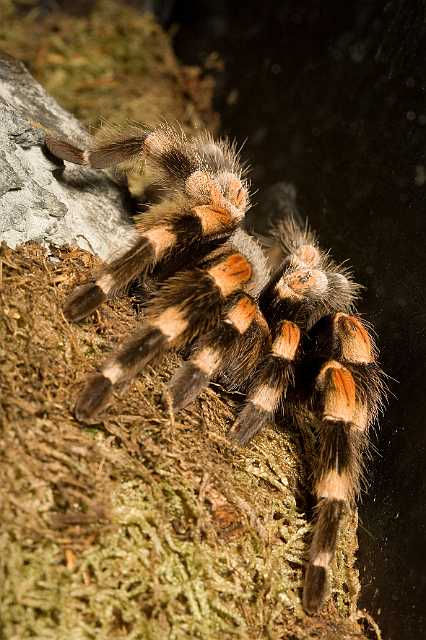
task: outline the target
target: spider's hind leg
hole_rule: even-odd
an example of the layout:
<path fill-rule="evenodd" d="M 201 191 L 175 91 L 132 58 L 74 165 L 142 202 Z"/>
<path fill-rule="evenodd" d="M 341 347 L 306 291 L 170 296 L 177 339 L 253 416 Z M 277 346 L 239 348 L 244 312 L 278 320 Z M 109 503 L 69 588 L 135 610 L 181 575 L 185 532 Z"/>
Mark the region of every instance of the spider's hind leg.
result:
<path fill-rule="evenodd" d="M 316 510 L 317 514 L 304 585 L 303 604 L 307 613 L 315 613 L 321 606 L 325 598 L 327 589 L 327 570 L 334 557 L 340 523 L 347 509 L 352 506 L 359 491 L 362 471 L 362 454 L 367 445 L 367 428 L 375 418 L 382 399 L 384 388 L 381 371 L 375 361 L 375 347 L 366 327 L 358 317 L 340 313 L 321 321 L 321 330 L 318 340 L 320 357 L 326 355 L 315 381 L 313 405 L 318 421 L 319 456 L 315 479 Z"/>

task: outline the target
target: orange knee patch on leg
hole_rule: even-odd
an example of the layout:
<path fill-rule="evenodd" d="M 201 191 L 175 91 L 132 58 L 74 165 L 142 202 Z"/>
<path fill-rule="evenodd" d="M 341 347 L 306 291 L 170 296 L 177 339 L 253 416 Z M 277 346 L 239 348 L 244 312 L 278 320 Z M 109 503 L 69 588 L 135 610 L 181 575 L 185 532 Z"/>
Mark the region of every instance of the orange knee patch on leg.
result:
<path fill-rule="evenodd" d="M 360 319 L 343 313 L 338 313 L 333 321 L 341 343 L 342 356 L 346 361 L 357 363 L 368 363 L 374 361 L 374 352 L 372 342 L 367 330 L 363 325 Z"/>
<path fill-rule="evenodd" d="M 241 334 L 245 333 L 256 316 L 257 308 L 255 303 L 248 298 L 241 298 L 235 306 L 231 308 L 227 315 L 225 320 L 233 325 L 237 330 Z"/>
<path fill-rule="evenodd" d="M 318 383 L 322 387 L 323 395 L 323 419 L 336 420 L 350 423 L 353 419 L 355 411 L 355 382 L 350 372 L 340 364 L 334 361 L 330 361 L 324 365 L 319 374 L 318 379 Z"/>
<path fill-rule="evenodd" d="M 232 227 L 234 223 L 234 220 L 230 213 L 225 209 L 213 206 L 214 205 L 201 205 L 193 208 L 192 211 L 200 220 L 203 232 L 206 235 L 217 233 Z"/>
<path fill-rule="evenodd" d="M 232 254 L 222 261 L 209 269 L 208 272 L 215 282 L 224 297 L 227 297 L 241 286 L 250 280 L 252 273 L 252 268 L 249 262 L 240 254 Z"/>
<path fill-rule="evenodd" d="M 275 339 L 272 346 L 272 352 L 279 357 L 289 360 L 293 360 L 295 356 L 300 340 L 301 333 L 299 327 L 290 321 L 284 321 L 282 324 L 278 335 Z"/>

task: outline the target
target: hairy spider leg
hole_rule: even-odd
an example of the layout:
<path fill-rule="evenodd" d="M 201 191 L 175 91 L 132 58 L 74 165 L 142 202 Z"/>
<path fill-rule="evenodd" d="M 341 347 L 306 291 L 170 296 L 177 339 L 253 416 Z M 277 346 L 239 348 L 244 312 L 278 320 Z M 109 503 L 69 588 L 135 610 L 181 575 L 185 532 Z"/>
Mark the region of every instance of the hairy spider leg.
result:
<path fill-rule="evenodd" d="M 248 189 L 241 177 L 242 173 L 235 150 L 224 142 L 215 142 L 206 134 L 189 139 L 180 131 L 165 125 L 153 130 L 134 126 L 130 131 L 106 126 L 101 129 L 92 147 L 84 152 L 68 142 L 50 137 L 46 137 L 46 146 L 57 156 L 70 161 L 98 168 L 126 163 L 141 170 L 146 162 L 150 162 L 169 191 L 167 202 L 159 202 L 138 218 L 136 225 L 138 236 L 131 247 L 120 256 L 114 259 L 98 273 L 94 282 L 85 284 L 74 292 L 65 304 L 65 313 L 70 320 L 77 321 L 87 316 L 109 297 L 126 288 L 128 284 L 151 269 L 174 253 L 188 250 L 200 243 L 220 238 L 224 241 L 236 228 L 245 214 L 248 204 Z"/>
<path fill-rule="evenodd" d="M 102 169 L 120 165 L 124 163 L 139 166 L 148 158 L 155 162 L 172 177 L 187 178 L 196 168 L 193 158 L 182 150 L 183 139 L 175 130 L 163 128 L 153 129 L 144 126 L 124 127 L 105 125 L 99 130 L 88 148 L 82 149 L 66 140 L 51 136 L 45 137 L 45 143 L 50 152 L 57 157 L 72 163 L 86 166 L 97 169 Z"/>
<path fill-rule="evenodd" d="M 291 321 L 283 320 L 280 325 L 270 351 L 264 358 L 257 370 L 255 378 L 249 390 L 246 402 L 240 414 L 229 432 L 229 436 L 239 444 L 244 445 L 269 422 L 273 421 L 275 413 L 281 401 L 285 398 L 288 387 L 294 384 L 294 365 L 300 342 L 301 332 L 298 326 Z"/>
<path fill-rule="evenodd" d="M 120 165 L 125 169 L 142 170 L 147 160 L 154 164 L 171 181 L 184 181 L 198 168 L 208 168 L 213 172 L 229 171 L 240 177 L 244 170 L 239 163 L 238 153 L 234 145 L 225 140 L 214 140 L 208 132 L 201 132 L 195 136 L 187 136 L 182 129 L 164 123 L 155 128 L 144 125 L 123 125 L 105 124 L 97 131 L 88 148 L 84 149 L 66 140 L 50 135 L 46 136 L 45 143 L 50 152 L 57 157 L 72 163 L 102 169 Z"/>
<path fill-rule="evenodd" d="M 282 222 L 275 231 L 283 250 L 283 260 L 281 266 L 261 294 L 259 303 L 264 315 L 272 327 L 278 326 L 279 330 L 273 342 L 271 352 L 264 358 L 256 372 L 255 378 L 250 388 L 245 406 L 230 431 L 230 437 L 240 444 L 245 445 L 269 422 L 273 421 L 274 416 L 289 387 L 294 385 L 295 366 L 302 334 L 311 328 L 319 318 L 333 310 L 336 304 L 343 299 L 346 308 L 350 309 L 358 287 L 347 276 L 345 271 L 341 271 L 318 246 L 314 236 L 307 228 L 302 230 L 291 216 L 286 221 Z"/>
<path fill-rule="evenodd" d="M 207 262 L 203 269 L 198 268 L 193 271 L 184 271 L 169 279 L 159 287 L 158 296 L 147 306 L 147 317 L 141 329 L 102 367 L 101 372 L 90 378 L 77 401 L 75 412 L 77 418 L 83 420 L 95 415 L 107 404 L 114 387 L 121 382 L 136 375 L 140 369 L 150 362 L 157 361 L 168 349 L 180 347 L 217 326 L 220 321 L 227 299 L 251 279 L 252 272 L 250 263 L 239 253 L 223 250 L 221 254 L 217 254 Z"/>
<path fill-rule="evenodd" d="M 192 247 L 219 238 L 225 241 L 236 228 L 237 222 L 229 211 L 219 205 L 212 199 L 211 205 L 196 206 L 186 211 L 172 209 L 162 215 L 158 215 L 155 206 L 138 224 L 138 238 L 130 249 L 107 265 L 98 273 L 94 282 L 83 285 L 75 290 L 65 303 L 64 313 L 69 320 L 78 321 L 90 314 L 109 297 L 124 289 L 136 278 L 146 273 L 169 256 L 173 252 L 189 252 Z"/>
<path fill-rule="evenodd" d="M 265 330 L 265 324 L 258 321 L 260 312 L 254 300 L 248 295 L 243 293 L 233 300 L 220 323 L 215 329 L 197 342 L 192 357 L 181 366 L 175 373 L 169 383 L 169 389 L 172 399 L 174 409 L 179 410 L 190 404 L 218 373 L 226 370 L 231 360 L 239 360 L 243 350 L 242 343 L 248 337 L 251 346 L 253 339 L 262 341 L 259 333 Z"/>
<path fill-rule="evenodd" d="M 362 473 L 362 455 L 368 444 L 367 433 L 368 427 L 375 419 L 383 398 L 384 388 L 383 377 L 376 361 L 376 351 L 372 338 L 360 318 L 343 313 L 339 313 L 322 321 L 320 329 L 323 337 L 320 347 L 323 356 L 328 351 L 329 358 L 321 366 L 315 382 L 314 404 L 318 418 L 319 458 L 315 477 L 314 490 L 317 500 L 315 529 L 310 548 L 309 561 L 306 572 L 303 596 L 303 605 L 308 614 L 315 613 L 322 605 L 326 595 L 328 568 L 334 557 L 340 523 L 347 509 L 352 507 L 359 492 Z"/>
<path fill-rule="evenodd" d="M 163 186 L 167 191 L 167 197 L 185 192 L 187 198 L 195 200 L 195 204 L 209 204 L 212 188 L 216 191 L 215 197 L 226 201 L 233 209 L 233 215 L 241 220 L 248 207 L 248 186 L 244 178 L 245 168 L 241 166 L 235 146 L 225 141 L 215 141 L 207 132 L 203 132 L 194 137 L 189 137 L 181 130 L 165 124 L 153 129 L 142 126 L 119 127 L 106 124 L 99 130 L 90 147 L 84 151 L 67 141 L 50 136 L 45 137 L 45 145 L 53 155 L 70 162 L 96 168 L 105 168 L 115 166 L 126 172 L 143 172 L 148 164 L 156 175 L 155 181 L 158 187 Z"/>

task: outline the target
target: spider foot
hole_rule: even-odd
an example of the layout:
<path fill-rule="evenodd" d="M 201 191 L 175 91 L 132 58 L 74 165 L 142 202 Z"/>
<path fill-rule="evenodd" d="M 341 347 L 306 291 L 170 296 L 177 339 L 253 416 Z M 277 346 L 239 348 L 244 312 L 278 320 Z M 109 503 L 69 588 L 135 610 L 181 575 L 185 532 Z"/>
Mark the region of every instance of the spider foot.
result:
<path fill-rule="evenodd" d="M 309 564 L 305 576 L 305 584 L 303 596 L 303 606 L 305 611 L 310 615 L 315 614 L 321 607 L 325 599 L 327 588 L 327 570 L 323 567 Z"/>
<path fill-rule="evenodd" d="M 273 415 L 274 414 L 257 407 L 248 401 L 237 420 L 228 432 L 228 437 L 236 443 L 242 446 L 244 446 L 269 422 L 273 421 Z"/>
<path fill-rule="evenodd" d="M 174 410 L 178 411 L 184 408 L 189 404 L 194 401 L 199 394 L 201 389 L 207 386 L 209 382 L 209 375 L 191 362 L 186 362 L 182 367 L 175 372 L 169 384 L 169 390 L 172 400 Z"/>
<path fill-rule="evenodd" d="M 102 288 L 95 283 L 89 283 L 79 287 L 70 295 L 65 304 L 64 309 L 64 316 L 70 321 L 77 322 L 85 318 L 97 309 L 107 298 Z"/>
<path fill-rule="evenodd" d="M 77 401 L 74 410 L 74 414 L 77 420 L 83 422 L 93 417 L 103 409 L 107 404 L 112 394 L 113 385 L 110 379 L 99 373 L 90 378 L 86 384 Z"/>

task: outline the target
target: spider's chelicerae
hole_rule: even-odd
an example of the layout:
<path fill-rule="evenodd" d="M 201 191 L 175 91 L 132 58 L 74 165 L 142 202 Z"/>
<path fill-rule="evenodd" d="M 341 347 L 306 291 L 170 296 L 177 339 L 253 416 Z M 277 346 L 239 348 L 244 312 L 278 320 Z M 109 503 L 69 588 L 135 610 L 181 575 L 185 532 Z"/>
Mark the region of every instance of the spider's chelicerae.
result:
<path fill-rule="evenodd" d="M 81 421 L 93 416 L 106 407 L 116 386 L 136 375 L 146 364 L 156 362 L 170 349 L 191 345 L 191 354 L 168 383 L 175 412 L 192 402 L 212 378 L 225 377 L 229 385 L 246 393 L 246 399 L 228 436 L 243 446 L 279 413 L 296 425 L 301 416 L 308 416 L 317 434 L 318 458 L 313 488 L 317 500 L 316 521 L 305 578 L 303 605 L 308 614 L 318 611 L 327 592 L 327 570 L 334 555 L 339 524 L 347 507 L 351 507 L 359 491 L 363 452 L 367 444 L 367 433 L 382 404 L 385 387 L 369 326 L 355 313 L 354 306 L 360 287 L 351 280 L 350 273 L 320 248 L 311 230 L 300 226 L 294 217 L 288 216 L 273 230 L 285 258 L 271 273 L 266 251 L 241 226 L 249 206 L 248 186 L 235 148 L 224 141 L 214 141 L 208 133 L 189 138 L 177 128 L 163 125 L 153 130 L 137 126 L 125 131 L 103 127 L 90 148 L 84 151 L 65 141 L 50 137 L 45 142 L 53 155 L 68 161 L 96 168 L 115 166 L 132 171 L 153 170 L 164 197 L 136 219 L 137 239 L 127 251 L 109 263 L 90 282 L 77 288 L 66 302 L 65 313 L 69 320 L 79 321 L 138 278 L 145 286 L 147 301 L 140 328 L 88 381 L 78 398 L 74 412 Z"/>

